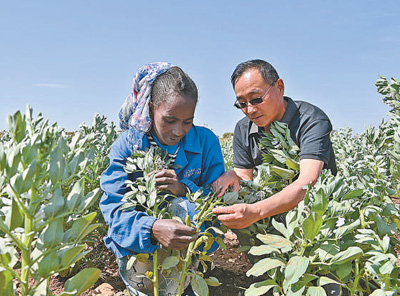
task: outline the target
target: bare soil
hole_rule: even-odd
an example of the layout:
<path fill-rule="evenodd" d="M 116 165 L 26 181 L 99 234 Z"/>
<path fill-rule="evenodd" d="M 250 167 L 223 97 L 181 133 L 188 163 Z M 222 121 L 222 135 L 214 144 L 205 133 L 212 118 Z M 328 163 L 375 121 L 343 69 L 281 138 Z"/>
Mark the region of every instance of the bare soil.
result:
<path fill-rule="evenodd" d="M 245 289 L 249 287 L 251 283 L 251 279 L 246 277 L 246 271 L 251 268 L 251 264 L 244 253 L 238 253 L 239 243 L 234 233 L 228 232 L 224 240 L 227 247 L 226 251 L 219 248 L 211 256 L 215 264 L 215 268 L 206 272 L 206 277 L 211 276 L 216 277 L 222 284 L 217 287 L 210 287 L 210 295 L 217 296 L 243 296 Z M 104 244 L 99 244 L 91 253 L 103 254 L 98 258 L 94 255 L 91 259 L 90 266 L 95 266 L 101 270 L 100 278 L 92 288 L 80 295 L 87 296 L 101 295 L 97 289 L 101 284 L 106 283 L 113 287 L 115 293 L 122 292 L 125 290 L 125 286 L 120 277 L 119 278 L 118 267 L 114 254 L 105 248 Z M 55 276 L 50 279 L 50 289 L 55 295 L 63 292 L 64 284 L 68 277 Z M 80 267 L 84 268 L 89 267 L 89 263 L 85 263 Z"/>

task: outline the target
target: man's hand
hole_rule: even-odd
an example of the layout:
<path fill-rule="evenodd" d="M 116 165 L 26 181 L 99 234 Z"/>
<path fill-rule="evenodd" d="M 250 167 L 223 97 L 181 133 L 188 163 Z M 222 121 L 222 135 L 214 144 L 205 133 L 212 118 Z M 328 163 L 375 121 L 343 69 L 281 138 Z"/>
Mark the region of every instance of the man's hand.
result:
<path fill-rule="evenodd" d="M 151 238 L 156 240 L 164 246 L 171 249 L 180 250 L 186 248 L 189 244 L 191 242 L 198 238 L 198 234 L 195 228 L 187 226 L 173 219 L 160 219 L 155 221 L 153 225 L 151 234 Z"/>
<path fill-rule="evenodd" d="M 261 219 L 258 212 L 257 208 L 252 204 L 235 204 L 235 205 L 224 207 L 220 207 L 213 209 L 213 213 L 218 214 L 218 220 L 225 225 L 230 228 L 235 229 L 242 229 L 247 227 Z"/>
<path fill-rule="evenodd" d="M 184 184 L 180 182 L 175 171 L 176 170 L 168 169 L 162 169 L 164 170 L 154 171 L 150 174 L 155 174 L 155 180 L 159 189 L 170 191 L 173 194 L 177 196 L 186 196 L 186 188 Z"/>
<path fill-rule="evenodd" d="M 213 190 L 218 193 L 218 197 L 219 197 L 223 196 L 225 192 L 228 188 L 232 186 L 233 187 L 233 191 L 238 191 L 239 189 L 239 184 L 240 180 L 239 178 L 234 171 L 228 171 L 220 176 L 213 184 Z"/>

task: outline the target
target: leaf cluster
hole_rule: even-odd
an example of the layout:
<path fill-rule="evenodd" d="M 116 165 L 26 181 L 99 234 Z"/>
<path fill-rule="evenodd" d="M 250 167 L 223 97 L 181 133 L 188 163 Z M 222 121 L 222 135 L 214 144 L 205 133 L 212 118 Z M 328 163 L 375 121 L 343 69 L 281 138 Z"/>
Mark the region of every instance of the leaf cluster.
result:
<path fill-rule="evenodd" d="M 89 140 L 85 137 L 74 137 L 71 141 L 64 131 L 55 124 L 50 126 L 40 113 L 35 119 L 32 110 L 28 105 L 25 116 L 18 112 L 8 117 L 8 124 L 11 137 L 9 141 L 0 143 L 0 188 L 1 192 L 0 213 L 0 295 L 15 295 L 15 280 L 20 283 L 22 295 L 52 295 L 49 289 L 47 280 L 50 276 L 67 270 L 88 253 L 85 249 L 84 239 L 91 232 L 98 227 L 99 223 L 93 223 L 97 213 L 88 211 L 100 196 L 100 188 L 85 192 L 85 182 L 83 177 L 92 156 L 86 145 Z M 88 269 L 82 271 L 66 283 L 65 292 L 59 295 L 77 295 L 91 286 L 98 279 L 99 269 Z M 34 280 L 34 284 L 30 284 L 30 279 Z"/>

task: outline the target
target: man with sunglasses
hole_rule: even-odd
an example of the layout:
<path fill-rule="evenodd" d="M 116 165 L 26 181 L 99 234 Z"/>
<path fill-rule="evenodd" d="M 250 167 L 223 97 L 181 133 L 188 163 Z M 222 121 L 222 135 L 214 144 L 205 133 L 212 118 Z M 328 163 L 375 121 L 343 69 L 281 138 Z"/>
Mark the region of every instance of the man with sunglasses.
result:
<path fill-rule="evenodd" d="M 284 96 L 284 83 L 272 65 L 262 60 L 251 60 L 238 65 L 230 78 L 236 95 L 235 107 L 240 108 L 246 116 L 237 123 L 234 133 L 233 145 L 234 155 L 234 171 L 227 172 L 213 183 L 214 190 L 220 190 L 220 197 L 229 186 L 233 186 L 234 190 L 239 190 L 239 180 L 253 180 L 253 169 L 262 162 L 262 154 L 258 147 L 258 143 L 264 132 L 269 132 L 269 126 L 274 120 L 287 123 L 293 140 L 300 148 L 300 174 L 295 181 L 280 192 L 266 199 L 253 204 L 240 204 L 217 208 L 213 211 L 221 222 L 230 228 L 237 229 L 245 228 L 261 219 L 291 210 L 304 198 L 306 191 L 303 187 L 311 182 L 315 183 L 320 175 L 323 168 L 328 168 L 336 175 L 336 166 L 333 148 L 330 139 L 330 134 L 332 127 L 329 119 L 323 111 L 314 105 L 301 101 L 294 101 L 288 97 Z"/>

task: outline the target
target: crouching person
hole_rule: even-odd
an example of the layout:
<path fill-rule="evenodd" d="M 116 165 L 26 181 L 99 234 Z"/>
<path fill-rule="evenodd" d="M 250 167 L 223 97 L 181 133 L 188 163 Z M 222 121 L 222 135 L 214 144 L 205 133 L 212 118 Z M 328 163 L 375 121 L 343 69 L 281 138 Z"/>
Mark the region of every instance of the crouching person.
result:
<path fill-rule="evenodd" d="M 156 219 L 139 210 L 122 210 L 121 206 L 125 203 L 122 199 L 128 189 L 125 183 L 127 179 L 134 180 L 135 176 L 124 171 L 127 158 L 135 151 L 144 150 L 152 146 L 157 146 L 166 151 L 179 167 L 178 169 L 166 169 L 154 172 L 157 187 L 179 197 L 170 203 L 173 212 L 178 216 L 194 215 L 194 205 L 187 201 L 186 194 L 212 183 L 224 172 L 224 162 L 218 138 L 207 128 L 194 126 L 193 121 L 198 96 L 197 87 L 188 75 L 179 68 L 168 63 L 152 63 L 144 66 L 138 70 L 133 82 L 133 90 L 124 103 L 119 114 L 121 128 L 124 130 L 112 146 L 109 156 L 110 165 L 101 176 L 101 187 L 104 192 L 100 202 L 100 208 L 108 226 L 108 232 L 104 239 L 106 245 L 118 258 L 121 276 L 131 295 L 153 295 L 153 282 L 145 277 L 145 272 L 153 269 L 151 262 L 136 261 L 131 269 L 127 269 L 128 258 L 134 254 L 153 253 L 162 246 L 177 250 L 186 248 L 198 235 L 195 228 L 183 224 L 173 219 Z M 159 284 L 159 295 L 176 295 L 178 284 L 165 278 Z"/>

